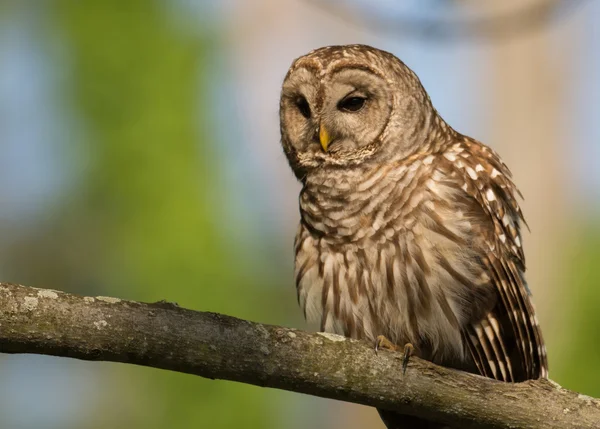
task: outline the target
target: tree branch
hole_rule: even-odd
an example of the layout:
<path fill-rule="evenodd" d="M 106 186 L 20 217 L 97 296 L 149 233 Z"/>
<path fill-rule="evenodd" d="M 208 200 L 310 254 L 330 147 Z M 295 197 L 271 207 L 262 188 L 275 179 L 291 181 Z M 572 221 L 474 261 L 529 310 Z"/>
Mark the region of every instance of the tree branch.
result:
<path fill-rule="evenodd" d="M 347 21 L 355 21 L 356 16 L 370 28 L 379 32 L 386 32 L 424 40 L 445 43 L 453 41 L 493 41 L 510 38 L 540 29 L 558 19 L 565 19 L 570 13 L 583 4 L 587 0 L 542 0 L 514 11 L 496 16 L 441 18 L 433 18 L 413 16 L 399 16 L 393 13 L 387 13 L 373 14 L 371 5 L 357 15 L 355 8 L 343 2 L 315 0 L 305 0 L 309 3 L 326 11 L 335 16 L 342 16 Z"/>
<path fill-rule="evenodd" d="M 212 379 L 223 379 L 298 392 L 388 409 L 466 428 L 597 428 L 600 421 L 600 400 L 568 391 L 549 381 L 532 381 L 516 384 L 505 383 L 437 366 L 413 357 L 405 375 L 401 371 L 401 354 L 383 351 L 376 355 L 372 346 L 363 342 L 323 333 L 310 333 L 282 327 L 255 323 L 219 314 L 191 311 L 166 302 L 148 304 L 105 297 L 82 297 L 57 291 L 0 283 L 0 351 L 7 353 L 36 353 L 90 360 L 122 362 L 193 374 Z"/>

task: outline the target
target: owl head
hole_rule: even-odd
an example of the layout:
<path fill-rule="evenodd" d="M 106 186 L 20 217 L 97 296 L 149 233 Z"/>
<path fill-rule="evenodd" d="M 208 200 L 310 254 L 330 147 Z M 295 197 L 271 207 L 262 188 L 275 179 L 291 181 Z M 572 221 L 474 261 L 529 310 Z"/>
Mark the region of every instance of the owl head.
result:
<path fill-rule="evenodd" d="M 312 169 L 333 166 L 337 168 L 351 168 L 376 160 L 386 160 L 405 157 L 419 149 L 436 113 L 431 104 L 428 96 L 416 75 L 402 62 L 392 54 L 365 45 L 325 46 L 295 60 L 287 73 L 283 85 L 280 103 L 280 123 L 283 148 L 297 177 L 304 178 Z"/>

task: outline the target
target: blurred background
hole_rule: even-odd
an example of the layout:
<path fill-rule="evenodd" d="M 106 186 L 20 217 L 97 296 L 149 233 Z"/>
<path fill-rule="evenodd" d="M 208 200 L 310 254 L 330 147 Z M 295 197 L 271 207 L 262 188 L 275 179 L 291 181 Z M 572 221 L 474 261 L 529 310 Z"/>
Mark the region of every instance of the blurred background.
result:
<path fill-rule="evenodd" d="M 418 1 L 316 0 L 188 0 L 0 0 L 0 280 L 91 295 L 110 295 L 147 302 L 165 299 L 193 309 L 219 312 L 266 323 L 305 328 L 297 305 L 292 272 L 292 243 L 298 218 L 297 197 L 299 189 L 279 145 L 278 100 L 281 82 L 293 59 L 319 46 L 363 42 L 393 52 L 417 72 L 441 115 L 455 128 L 490 145 L 504 157 L 525 197 L 523 208 L 532 231 L 525 236 L 529 280 L 547 342 L 551 377 L 565 387 L 600 397 L 600 117 L 600 1 L 558 0 L 422 0 Z M 83 362 L 40 356 L 0 355 L 0 429 L 69 428 L 384 428 L 373 409 L 279 391 L 120 364 Z"/>

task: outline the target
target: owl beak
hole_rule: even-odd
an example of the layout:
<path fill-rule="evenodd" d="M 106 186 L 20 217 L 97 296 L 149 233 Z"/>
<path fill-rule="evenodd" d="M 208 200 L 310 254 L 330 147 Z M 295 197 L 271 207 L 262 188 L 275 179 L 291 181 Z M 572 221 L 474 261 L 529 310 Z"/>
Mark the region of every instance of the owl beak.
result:
<path fill-rule="evenodd" d="M 331 139 L 328 133 L 322 124 L 319 127 L 319 137 L 320 143 L 324 151 L 327 152 L 328 147 L 330 143 Z"/>

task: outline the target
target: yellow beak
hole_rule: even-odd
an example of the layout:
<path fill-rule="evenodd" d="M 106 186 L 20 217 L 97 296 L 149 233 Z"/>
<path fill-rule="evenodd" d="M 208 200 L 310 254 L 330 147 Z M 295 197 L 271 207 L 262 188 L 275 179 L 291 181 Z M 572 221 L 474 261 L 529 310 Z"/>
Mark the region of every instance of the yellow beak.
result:
<path fill-rule="evenodd" d="M 328 147 L 330 142 L 330 137 L 325 128 L 321 125 L 320 124 L 319 131 L 319 135 L 320 143 L 324 151 L 327 152 Z"/>

